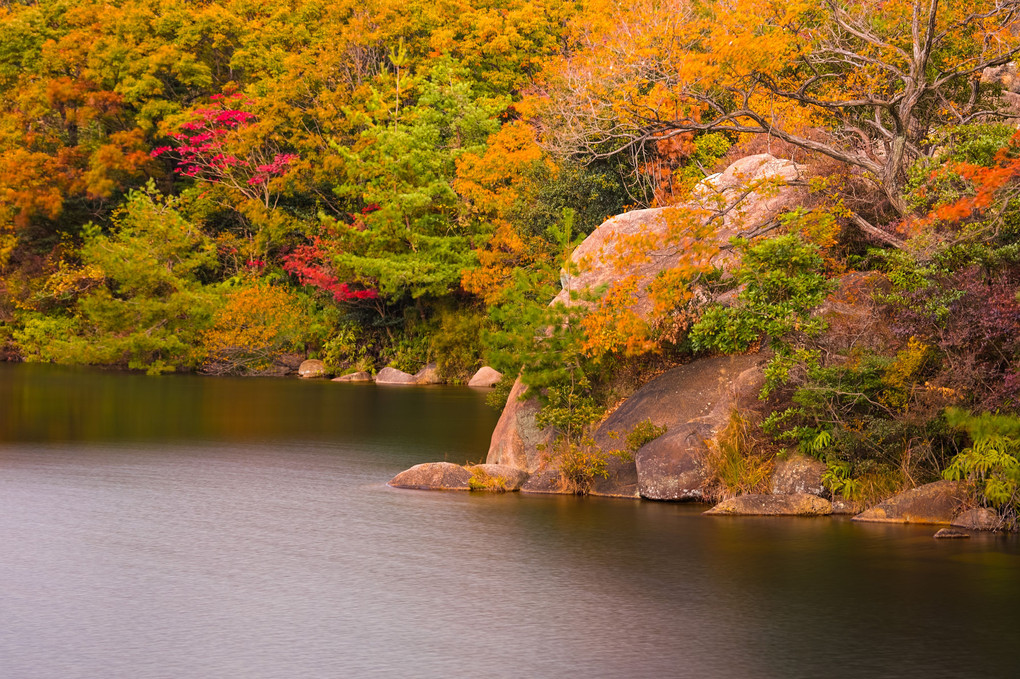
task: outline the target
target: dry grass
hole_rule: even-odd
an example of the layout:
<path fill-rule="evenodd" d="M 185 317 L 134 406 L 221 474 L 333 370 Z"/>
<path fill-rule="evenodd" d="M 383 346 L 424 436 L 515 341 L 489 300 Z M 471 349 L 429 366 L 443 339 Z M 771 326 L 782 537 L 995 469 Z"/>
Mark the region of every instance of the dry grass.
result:
<path fill-rule="evenodd" d="M 767 492 L 774 467 L 775 452 L 759 438 L 756 413 L 742 414 L 733 409 L 724 430 L 710 443 L 707 462 L 712 477 L 710 495 L 714 495 L 716 499 L 744 494 Z"/>

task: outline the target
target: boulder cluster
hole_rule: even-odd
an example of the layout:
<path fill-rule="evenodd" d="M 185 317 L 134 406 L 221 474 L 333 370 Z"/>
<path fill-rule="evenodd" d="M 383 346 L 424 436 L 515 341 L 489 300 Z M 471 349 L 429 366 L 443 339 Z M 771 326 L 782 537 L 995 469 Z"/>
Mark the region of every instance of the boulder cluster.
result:
<path fill-rule="evenodd" d="M 444 383 L 436 363 L 428 363 L 415 374 L 407 373 L 392 367 L 385 367 L 374 376 L 367 371 L 359 371 L 346 374 L 333 378 L 333 382 L 371 382 L 382 385 L 431 385 Z M 469 387 L 490 388 L 496 385 L 502 377 L 502 374 L 490 367 L 485 366 L 479 369 L 468 382 Z M 302 362 L 298 370 L 299 377 L 307 379 L 327 378 L 327 372 L 322 360 L 311 359 Z"/>
<path fill-rule="evenodd" d="M 853 521 L 947 525 L 938 537 L 966 537 L 971 530 L 994 530 L 1000 518 L 991 510 L 967 507 L 968 495 L 963 483 L 942 481 L 905 491 L 859 514 L 852 504 L 830 494 L 822 482 L 826 464 L 798 454 L 775 458 L 765 492 L 734 494 L 721 488 L 711 456 L 724 445 L 734 413 L 754 413 L 764 381 L 765 354 L 754 354 L 700 358 L 655 377 L 617 407 L 594 433 L 594 444 L 603 454 L 605 473 L 594 476 L 584 491 L 594 496 L 623 497 L 676 502 L 716 502 L 706 515 L 802 516 L 854 514 Z M 526 387 L 518 378 L 493 433 L 484 465 L 462 466 L 445 462 L 419 464 L 391 479 L 389 486 L 412 489 L 514 491 L 537 494 L 572 493 L 578 490 L 560 469 L 556 456 L 549 454 L 556 442 L 556 430 L 538 425 L 539 400 L 528 397 Z M 721 245 L 732 237 L 755 233 L 803 197 L 802 168 L 792 162 L 764 155 L 743 158 L 722 173 L 706 179 L 698 190 L 724 209 L 717 233 Z M 650 208 L 613 217 L 593 232 L 571 256 L 577 266 L 572 273 L 562 272 L 564 292 L 558 300 L 567 304 L 582 303 L 565 291 L 594 290 L 612 283 L 620 275 L 612 253 L 622 237 L 665 230 L 663 210 Z M 837 293 L 819 313 L 866 329 L 871 316 L 857 307 L 842 308 Z M 676 253 L 663 250 L 631 272 L 647 283 L 676 262 Z M 631 451 L 621 449 L 628 434 L 644 423 L 660 434 Z M 762 196 L 736 190 L 752 181 L 778 178 L 778 188 Z M 653 307 L 645 292 L 637 292 L 631 308 L 645 318 Z M 692 214 L 712 215 L 695 205 L 691 205 Z M 400 374 L 411 384 L 419 376 Z M 726 268 L 732 263 L 718 260 L 715 265 Z M 720 258 L 732 256 L 720 248 Z"/>

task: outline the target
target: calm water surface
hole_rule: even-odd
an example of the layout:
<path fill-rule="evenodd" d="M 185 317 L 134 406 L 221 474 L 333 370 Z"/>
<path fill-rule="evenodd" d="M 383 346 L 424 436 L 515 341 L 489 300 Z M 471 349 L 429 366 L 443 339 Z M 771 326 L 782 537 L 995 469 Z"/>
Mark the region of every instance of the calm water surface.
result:
<path fill-rule="evenodd" d="M 857 525 L 837 519 L 743 519 L 701 516 L 697 507 L 628 501 L 399 491 L 384 486 L 389 477 L 418 461 L 482 459 L 496 416 L 478 392 L 454 388 L 393 388 L 284 380 L 239 380 L 170 376 L 160 378 L 0 364 L 0 676 L 6 679 L 422 677 L 1019 677 L 1020 668 L 1020 542 L 990 535 L 966 541 L 934 541 L 932 528 Z"/>

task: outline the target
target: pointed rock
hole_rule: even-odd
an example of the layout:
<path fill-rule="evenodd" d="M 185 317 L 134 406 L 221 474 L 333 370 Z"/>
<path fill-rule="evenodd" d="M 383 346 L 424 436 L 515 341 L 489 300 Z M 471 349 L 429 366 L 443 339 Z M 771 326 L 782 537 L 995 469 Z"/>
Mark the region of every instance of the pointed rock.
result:
<path fill-rule="evenodd" d="M 503 374 L 488 366 L 482 366 L 467 383 L 467 387 L 490 388 L 494 386 L 502 379 Z"/>

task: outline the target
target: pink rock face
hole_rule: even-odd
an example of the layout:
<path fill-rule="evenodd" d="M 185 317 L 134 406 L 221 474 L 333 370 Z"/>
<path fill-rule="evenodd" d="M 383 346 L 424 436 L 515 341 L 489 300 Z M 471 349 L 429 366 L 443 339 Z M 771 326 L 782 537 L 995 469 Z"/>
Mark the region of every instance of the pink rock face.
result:
<path fill-rule="evenodd" d="M 705 179 L 695 188 L 695 200 L 674 206 L 633 211 L 610 218 L 587 237 L 570 258 L 578 271 L 560 274 L 563 288 L 554 301 L 569 305 L 579 303 L 570 294 L 592 291 L 628 276 L 636 276 L 637 286 L 633 310 L 644 318 L 650 313 L 654 304 L 645 289 L 659 273 L 676 266 L 684 253 L 681 243 L 664 241 L 670 223 L 693 217 L 701 221 L 713 220 L 713 241 L 720 246 L 727 244 L 732 237 L 753 232 L 772 220 L 781 212 L 798 204 L 804 196 L 805 187 L 782 184 L 800 181 L 804 168 L 791 161 L 763 154 L 739 159 L 723 172 Z M 621 266 L 621 245 L 634 243 L 636 237 L 659 245 L 647 250 L 648 257 L 638 262 L 628 261 L 625 270 Z M 726 264 L 730 254 L 723 252 L 711 262 L 719 267 Z M 760 186 L 761 192 L 748 190 L 748 186 Z"/>
<path fill-rule="evenodd" d="M 537 448 L 541 445 L 547 446 L 553 441 L 554 433 L 551 428 L 540 429 L 534 420 L 539 408 L 536 399 L 520 400 L 520 396 L 525 392 L 526 386 L 518 379 L 514 385 L 492 435 L 486 463 L 509 465 L 532 473 L 545 463 L 545 454 Z"/>

